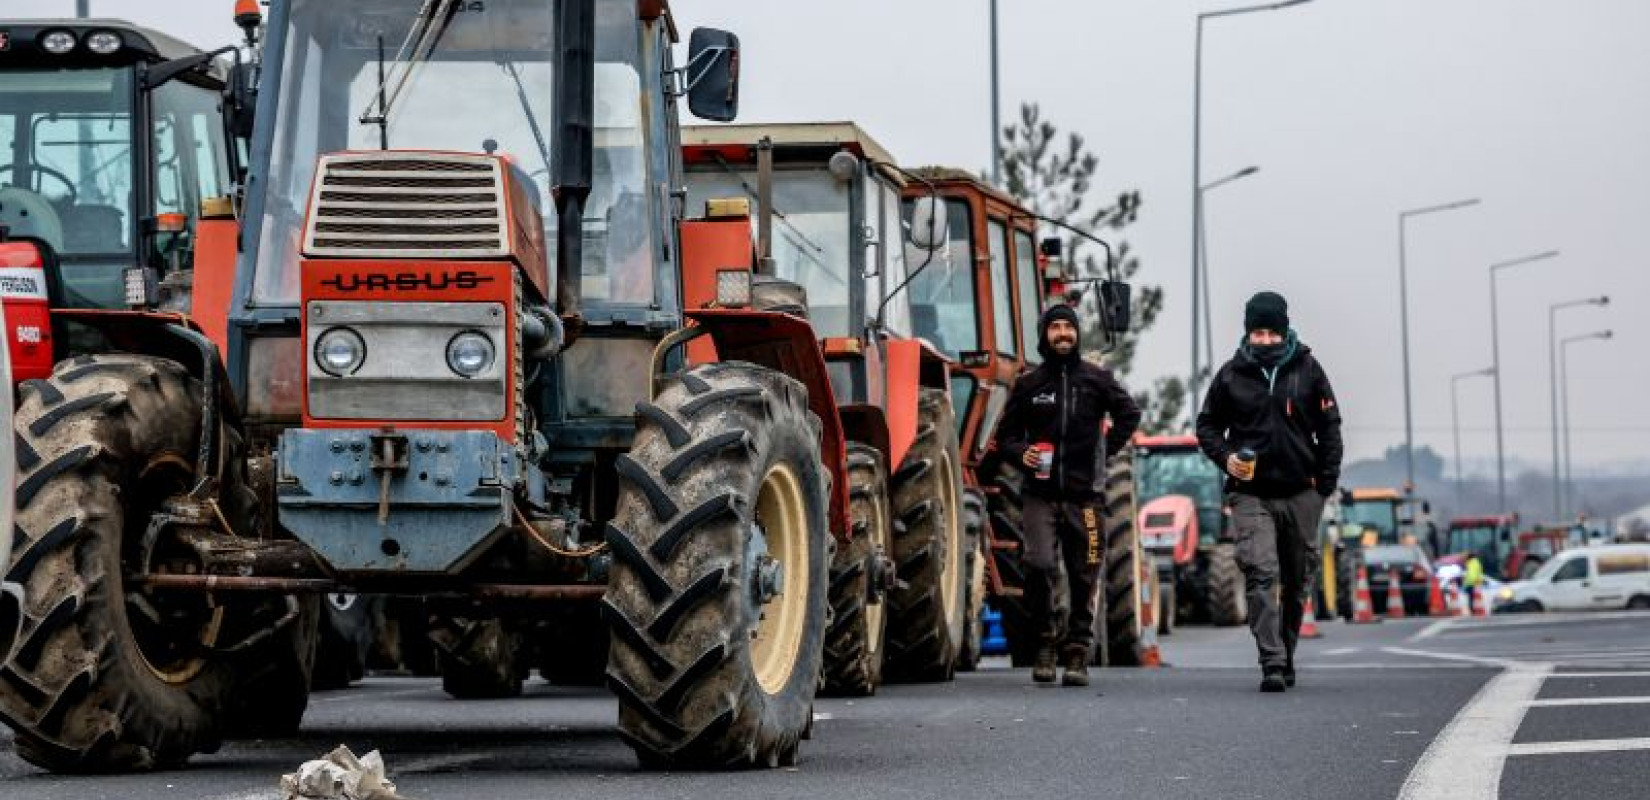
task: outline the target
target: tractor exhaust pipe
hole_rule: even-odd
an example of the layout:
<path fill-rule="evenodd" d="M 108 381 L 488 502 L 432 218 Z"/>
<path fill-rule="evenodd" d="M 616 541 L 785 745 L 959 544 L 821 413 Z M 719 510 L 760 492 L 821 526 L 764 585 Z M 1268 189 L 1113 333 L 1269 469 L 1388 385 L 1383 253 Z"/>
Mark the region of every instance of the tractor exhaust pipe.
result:
<path fill-rule="evenodd" d="M 774 212 L 772 203 L 774 162 L 773 157 L 773 144 L 771 138 L 764 136 L 757 145 L 758 179 L 758 258 L 756 274 L 771 276 L 776 272 L 772 254 L 772 227 Z"/>
<path fill-rule="evenodd" d="M 557 215 L 557 312 L 567 324 L 570 344 L 582 326 L 582 257 L 584 208 L 592 189 L 593 172 L 595 0 L 561 0 L 556 30 L 557 73 L 555 77 L 554 102 L 556 118 L 552 139 L 553 177 L 552 193 Z"/>

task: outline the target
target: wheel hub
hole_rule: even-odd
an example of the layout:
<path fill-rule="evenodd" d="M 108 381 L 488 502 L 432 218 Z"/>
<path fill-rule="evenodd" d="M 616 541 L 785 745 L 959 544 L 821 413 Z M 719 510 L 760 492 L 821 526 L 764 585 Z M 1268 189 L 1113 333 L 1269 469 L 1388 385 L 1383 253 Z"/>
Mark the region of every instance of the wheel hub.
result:
<path fill-rule="evenodd" d="M 874 604 L 882 602 L 888 594 L 897 587 L 897 572 L 895 564 L 882 547 L 878 546 L 869 561 L 869 602 Z"/>

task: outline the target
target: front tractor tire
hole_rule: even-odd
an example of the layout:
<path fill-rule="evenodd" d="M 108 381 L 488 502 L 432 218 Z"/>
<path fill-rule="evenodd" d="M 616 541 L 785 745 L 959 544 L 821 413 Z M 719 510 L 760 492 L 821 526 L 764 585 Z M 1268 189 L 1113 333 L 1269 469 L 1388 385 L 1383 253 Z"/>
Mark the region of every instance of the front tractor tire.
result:
<path fill-rule="evenodd" d="M 883 455 L 873 447 L 850 442 L 847 456 L 852 529 L 849 542 L 838 550 L 831 567 L 829 600 L 832 611 L 830 626 L 825 639 L 823 693 L 835 696 L 873 696 L 881 681 L 886 614 L 885 592 L 881 584 L 889 568 L 890 532 L 886 469 Z"/>
<path fill-rule="evenodd" d="M 171 767 L 220 745 L 233 710 L 254 709 L 266 717 L 240 728 L 295 728 L 307 699 L 309 657 L 315 641 L 313 604 L 296 604 L 288 598 L 242 598 L 214 604 L 204 593 L 145 591 L 128 583 L 132 573 L 188 568 L 188 552 L 165 534 L 171 527 L 150 524 L 157 514 L 200 482 L 195 470 L 203 414 L 201 385 L 174 362 L 132 355 L 98 355 L 62 362 L 50 378 L 23 383 L 14 439 L 18 466 L 16 546 L 4 578 L 24 588 L 16 644 L 0 657 L 0 717 L 15 730 L 17 755 L 35 765 L 57 772 L 117 772 Z M 224 485 L 219 491 L 223 516 L 245 525 L 244 486 Z M 223 445 L 232 463 L 238 439 L 226 432 Z M 225 476 L 232 485 L 242 473 L 229 468 Z"/>
<path fill-rule="evenodd" d="M 1101 666 L 1138 666 L 1140 662 L 1139 646 L 1142 640 L 1142 615 L 1141 566 L 1145 557 L 1136 529 L 1137 510 L 1132 448 L 1126 448 L 1108 461 L 1102 504 L 1102 523 L 1105 540 L 1104 568 L 1098 592 L 1103 592 L 1105 601 L 1104 614 L 1095 614 L 1095 647 L 1091 655 L 1091 663 Z"/>
<path fill-rule="evenodd" d="M 949 396 L 943 390 L 923 389 L 919 395 L 917 435 L 902 463 L 892 476 L 893 555 L 899 583 L 889 596 L 889 617 L 884 670 L 888 680 L 903 682 L 931 682 L 952 680 L 959 650 L 964 645 L 967 583 L 963 496 L 957 429 Z"/>
<path fill-rule="evenodd" d="M 806 387 L 778 372 L 742 362 L 696 366 L 669 382 L 655 401 L 638 404 L 638 434 L 630 453 L 616 460 L 620 494 L 606 537 L 615 558 L 602 609 L 612 629 L 607 679 L 619 700 L 619 732 L 646 768 L 743 768 L 791 765 L 811 726 L 813 698 L 819 684 L 827 614 L 828 570 L 833 551 L 827 520 L 831 479 L 822 462 L 819 420 L 809 411 Z"/>

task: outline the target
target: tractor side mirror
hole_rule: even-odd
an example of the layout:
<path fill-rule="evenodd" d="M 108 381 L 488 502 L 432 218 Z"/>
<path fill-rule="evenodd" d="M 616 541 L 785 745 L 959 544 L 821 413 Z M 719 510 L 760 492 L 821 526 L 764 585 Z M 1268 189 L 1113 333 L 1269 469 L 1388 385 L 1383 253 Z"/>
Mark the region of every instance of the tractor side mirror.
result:
<path fill-rule="evenodd" d="M 946 204 L 940 197 L 931 194 L 917 199 L 912 206 L 910 226 L 911 230 L 910 239 L 912 245 L 922 250 L 930 252 L 937 251 L 944 247 L 949 235 L 948 212 Z"/>
<path fill-rule="evenodd" d="M 740 45 L 736 34 L 715 29 L 701 28 L 693 31 L 690 38 L 690 55 L 685 71 L 689 108 L 695 116 L 714 122 L 731 122 L 737 118 L 740 62 Z"/>
<path fill-rule="evenodd" d="M 1108 332 L 1119 334 L 1128 333 L 1131 329 L 1131 288 L 1128 283 L 1120 281 L 1102 281 L 1100 285 L 1100 299 L 1103 325 Z"/>

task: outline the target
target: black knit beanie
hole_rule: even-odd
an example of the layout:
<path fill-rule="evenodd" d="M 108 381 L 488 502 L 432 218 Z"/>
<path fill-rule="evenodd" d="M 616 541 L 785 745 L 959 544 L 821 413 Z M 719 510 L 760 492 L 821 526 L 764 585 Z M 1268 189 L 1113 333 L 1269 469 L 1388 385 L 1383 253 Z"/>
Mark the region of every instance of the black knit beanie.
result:
<path fill-rule="evenodd" d="M 1286 333 L 1290 327 L 1287 301 L 1279 294 L 1267 290 L 1255 294 L 1246 305 L 1244 322 L 1246 334 L 1263 328 L 1281 334 Z"/>
<path fill-rule="evenodd" d="M 1068 322 L 1079 330 L 1078 340 L 1080 345 L 1081 337 L 1081 326 L 1076 311 L 1066 304 L 1056 304 L 1051 306 L 1042 314 L 1039 324 L 1039 333 L 1038 352 L 1047 361 L 1053 361 L 1061 358 L 1053 349 L 1048 340 L 1048 327 L 1056 320 L 1063 320 Z M 1080 348 L 1076 348 L 1065 358 L 1076 358 Z"/>

